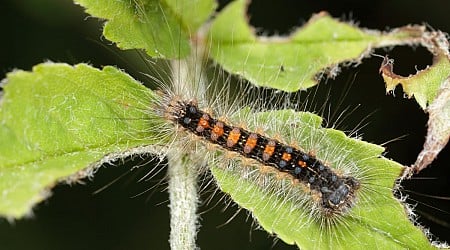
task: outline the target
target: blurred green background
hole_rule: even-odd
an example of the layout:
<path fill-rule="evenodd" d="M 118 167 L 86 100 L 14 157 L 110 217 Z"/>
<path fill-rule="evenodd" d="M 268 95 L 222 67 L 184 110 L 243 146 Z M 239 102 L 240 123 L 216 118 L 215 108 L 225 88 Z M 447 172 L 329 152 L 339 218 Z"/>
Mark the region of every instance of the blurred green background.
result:
<path fill-rule="evenodd" d="M 83 184 L 71 186 L 59 184 L 53 191 L 53 197 L 35 207 L 32 218 L 11 222 L 0 218 L 0 249 L 168 249 L 169 219 L 166 186 L 164 182 L 154 187 L 164 176 L 165 169 L 153 179 L 140 181 L 154 166 L 151 162 L 136 170 L 130 171 L 131 166 L 149 162 L 149 158 L 142 157 L 102 168 L 98 172 L 93 180 L 85 180 Z M 0 67 L 1 79 L 8 72 L 16 68 L 30 70 L 33 65 L 46 61 L 74 63 L 87 62 L 97 67 L 105 65 L 115 65 L 139 79 L 146 80 L 141 73 L 147 70 L 140 61 L 129 61 L 131 57 L 138 58 L 136 53 L 126 54 L 117 51 L 112 44 L 101 36 L 101 22 L 84 14 L 82 8 L 73 4 L 70 0 L 1 0 L 0 5 L 0 18 L 1 32 Z M 344 88 L 350 86 L 349 92 L 340 107 L 332 107 L 337 113 L 347 107 L 362 106 L 349 115 L 347 127 L 351 128 L 368 115 L 368 124 L 359 131 L 365 140 L 379 144 L 404 135 L 404 138 L 387 144 L 387 156 L 407 165 L 412 164 L 423 143 L 426 130 L 426 116 L 412 100 L 403 100 L 401 91 L 397 89 L 395 97 L 385 95 L 384 85 L 377 71 L 382 59 L 374 57 L 363 61 L 362 65 L 345 69 L 337 78 L 319 86 L 318 92 L 332 89 L 331 103 L 338 103 Z M 364 1 L 257 1 L 250 5 L 250 21 L 261 34 L 286 34 L 295 26 L 300 26 L 314 13 L 325 10 L 336 17 L 357 22 L 362 27 L 384 30 L 408 24 L 428 24 L 435 29 L 450 32 L 449 16 L 450 2 L 437 0 L 421 1 L 375 1 L 371 3 Z M 204 249 L 295 249 L 257 229 L 251 217 L 243 209 L 229 222 L 238 210 L 232 202 L 223 202 L 222 194 L 218 194 L 207 204 L 211 189 L 203 194 L 202 217 L 198 243 Z M 438 239 L 450 241 L 450 172 L 450 148 L 447 146 L 430 168 L 423 171 L 420 175 L 405 183 L 404 193 L 410 195 L 409 203 L 416 204 L 420 223 L 429 228 Z M 387 53 L 395 60 L 395 72 L 405 75 L 413 73 L 431 63 L 431 55 L 423 48 L 398 47 L 391 51 L 379 50 L 374 52 L 383 55 Z M 433 199 L 424 195 L 440 196 L 447 199 Z M 100 193 L 94 192 L 117 180 Z"/>

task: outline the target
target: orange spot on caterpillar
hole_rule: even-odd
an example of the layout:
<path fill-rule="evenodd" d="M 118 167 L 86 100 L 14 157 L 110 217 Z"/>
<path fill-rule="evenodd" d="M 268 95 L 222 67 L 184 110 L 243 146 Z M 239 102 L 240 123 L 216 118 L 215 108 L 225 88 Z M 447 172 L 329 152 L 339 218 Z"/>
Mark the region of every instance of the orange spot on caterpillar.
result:
<path fill-rule="evenodd" d="M 223 128 L 224 124 L 221 122 L 216 122 L 216 123 L 213 128 L 211 132 L 211 140 L 215 141 L 221 136 L 224 134 L 224 130 Z"/>
<path fill-rule="evenodd" d="M 307 167 L 307 166 L 306 162 L 305 162 L 301 160 L 300 160 L 297 162 L 299 166 L 303 168 Z"/>
<path fill-rule="evenodd" d="M 276 142 L 274 140 L 270 140 L 265 147 L 263 154 L 263 160 L 266 161 L 274 154 Z"/>
<path fill-rule="evenodd" d="M 227 139 L 227 147 L 232 147 L 237 144 L 238 141 L 240 137 L 241 133 L 239 128 L 233 128 L 229 135 Z"/>
<path fill-rule="evenodd" d="M 196 129 L 197 132 L 202 132 L 206 129 L 209 128 L 209 120 L 210 118 L 208 114 L 203 114 L 203 115 L 199 120 L 198 125 Z"/>
<path fill-rule="evenodd" d="M 257 144 L 258 135 L 254 133 L 250 134 L 245 144 L 244 149 L 243 148 L 244 153 L 248 154 L 249 153 L 254 149 Z"/>
<path fill-rule="evenodd" d="M 291 160 L 292 156 L 291 154 L 284 152 L 282 155 L 281 159 L 287 162 L 290 160 Z"/>

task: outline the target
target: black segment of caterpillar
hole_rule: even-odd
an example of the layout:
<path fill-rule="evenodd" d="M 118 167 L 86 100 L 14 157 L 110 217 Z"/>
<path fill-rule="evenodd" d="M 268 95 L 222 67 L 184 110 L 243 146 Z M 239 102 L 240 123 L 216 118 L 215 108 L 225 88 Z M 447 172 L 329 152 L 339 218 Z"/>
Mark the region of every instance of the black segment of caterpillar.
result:
<path fill-rule="evenodd" d="M 351 208 L 354 203 L 355 195 L 356 190 L 360 187 L 360 182 L 352 176 L 341 176 L 335 172 L 328 166 L 311 154 L 304 152 L 299 149 L 258 133 L 252 132 L 236 126 L 232 126 L 211 116 L 211 115 L 199 108 L 195 101 L 172 100 L 166 110 L 167 118 L 192 133 L 210 143 L 218 145 L 227 150 L 236 152 L 246 158 L 253 159 L 266 166 L 270 166 L 278 171 L 289 174 L 294 179 L 306 185 L 311 189 L 320 194 L 320 206 L 326 216 L 331 216 L 335 214 L 340 214 Z"/>

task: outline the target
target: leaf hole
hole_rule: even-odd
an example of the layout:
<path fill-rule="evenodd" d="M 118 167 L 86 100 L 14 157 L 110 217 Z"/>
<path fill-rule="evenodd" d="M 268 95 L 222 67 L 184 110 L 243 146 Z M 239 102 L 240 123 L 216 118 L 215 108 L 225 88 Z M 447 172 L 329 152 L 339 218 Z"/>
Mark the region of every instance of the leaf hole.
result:
<path fill-rule="evenodd" d="M 407 76 L 416 74 L 419 71 L 427 68 L 427 66 L 431 65 L 433 60 L 433 55 L 424 47 L 419 46 L 415 47 L 409 46 L 398 46 L 388 52 L 381 52 L 381 54 L 388 54 L 390 58 L 394 59 L 394 67 L 393 71 L 397 74 L 403 76 Z"/>

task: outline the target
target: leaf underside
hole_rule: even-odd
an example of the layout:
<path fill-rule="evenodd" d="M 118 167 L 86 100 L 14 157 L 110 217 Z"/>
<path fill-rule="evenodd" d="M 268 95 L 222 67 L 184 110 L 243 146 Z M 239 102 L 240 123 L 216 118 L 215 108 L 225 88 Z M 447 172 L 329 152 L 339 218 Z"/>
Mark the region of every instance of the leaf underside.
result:
<path fill-rule="evenodd" d="M 48 188 L 53 186 L 59 181 L 74 175 L 74 179 L 81 178 L 89 174 L 87 167 L 97 165 L 103 161 L 111 161 L 116 158 L 107 154 L 130 152 L 132 148 L 155 143 L 147 134 L 147 128 L 157 121 L 147 111 L 153 94 L 129 76 L 113 67 L 106 67 L 102 70 L 95 69 L 85 64 L 71 66 L 66 64 L 44 63 L 34 67 L 33 72 L 17 71 L 8 74 L 4 87 L 5 94 L 1 100 L 0 113 L 0 172 L 0 188 L 1 192 L 0 215 L 17 218 L 29 213 L 32 206 L 46 197 Z"/>

